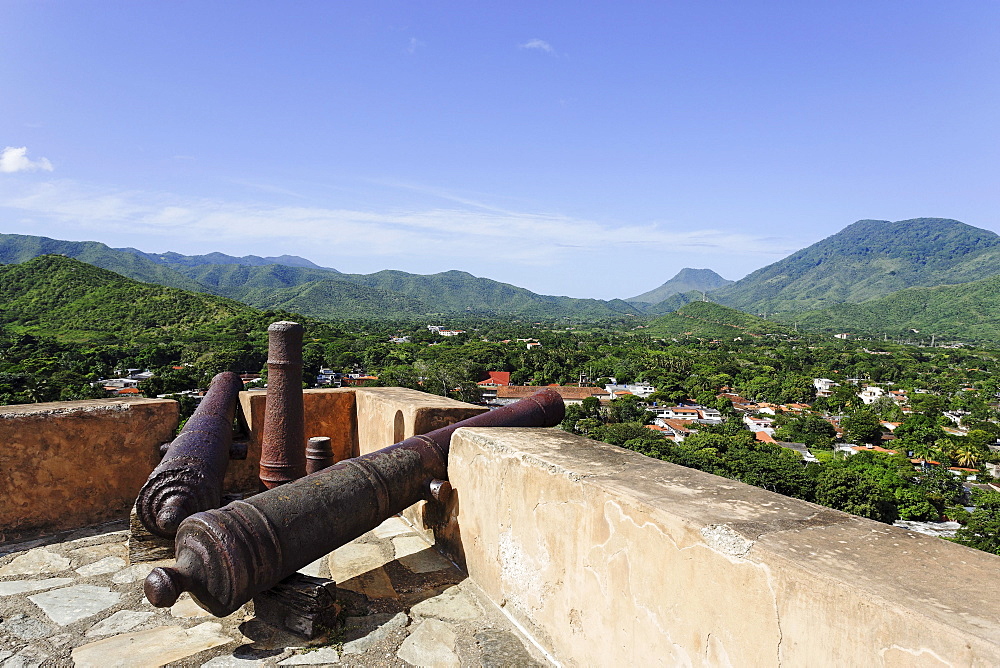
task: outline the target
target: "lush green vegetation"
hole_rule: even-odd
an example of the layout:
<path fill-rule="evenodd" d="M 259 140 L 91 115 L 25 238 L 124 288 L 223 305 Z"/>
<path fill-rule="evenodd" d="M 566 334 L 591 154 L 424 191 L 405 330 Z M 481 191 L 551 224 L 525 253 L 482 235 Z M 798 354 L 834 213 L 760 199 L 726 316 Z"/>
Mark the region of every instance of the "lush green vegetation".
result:
<path fill-rule="evenodd" d="M 995 344 L 1000 341 L 1000 275 L 981 280 L 957 285 L 910 288 L 893 293 L 888 296 L 855 304 L 842 304 L 821 310 L 779 315 L 775 319 L 788 324 L 793 322 L 806 329 L 819 332 L 845 332 L 865 336 L 897 338 L 930 342 L 932 333 L 940 343 L 951 340 Z"/>
<path fill-rule="evenodd" d="M 650 321 L 646 335 L 683 339 L 732 339 L 740 337 L 757 337 L 767 335 L 788 335 L 792 333 L 791 328 L 711 302 L 693 301 L 674 311 Z"/>
<path fill-rule="evenodd" d="M 906 455 L 863 451 L 849 457 L 830 457 L 826 463 L 803 465 L 800 453 L 776 444 L 758 442 L 738 417 L 731 416 L 720 426 L 698 426 L 698 432 L 675 444 L 657 432 L 644 428 L 642 422 L 615 404 L 631 402 L 630 398 L 612 401 L 607 410 L 602 410 L 595 400 L 568 409 L 564 429 L 674 463 L 693 468 L 887 523 L 897 520 L 936 520 L 944 516 L 963 517 L 967 494 L 961 482 L 941 465 L 929 465 L 918 471 Z"/>
<path fill-rule="evenodd" d="M 44 255 L 20 264 L 0 266 L 0 320 L 11 331 L 78 341 L 145 338 L 151 340 L 162 333 L 169 335 L 197 336 L 229 326 L 242 326 L 248 318 L 256 317 L 257 311 L 240 303 L 214 296 L 139 282 L 77 260 L 57 255 Z"/>
<path fill-rule="evenodd" d="M 266 359 L 266 328 L 270 322 L 297 316 L 284 312 L 260 311 L 228 299 L 138 282 L 68 257 L 44 255 L 21 264 L 0 266 L 0 400 L 0 404 L 102 397 L 105 392 L 91 388 L 93 382 L 131 368 L 156 370 L 159 379 L 145 388 L 153 394 L 207 386 L 207 379 L 222 370 L 259 372 Z M 327 337 L 334 332 L 329 326 L 306 319 L 312 333 Z M 315 370 L 320 363 L 314 350 L 315 341 L 306 346 Z"/>

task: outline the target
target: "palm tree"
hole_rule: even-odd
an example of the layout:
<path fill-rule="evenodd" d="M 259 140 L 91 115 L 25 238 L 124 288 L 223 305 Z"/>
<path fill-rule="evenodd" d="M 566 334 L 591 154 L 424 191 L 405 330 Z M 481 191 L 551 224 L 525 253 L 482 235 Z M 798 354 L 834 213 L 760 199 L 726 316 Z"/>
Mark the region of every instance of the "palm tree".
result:
<path fill-rule="evenodd" d="M 912 447 L 912 451 L 915 458 L 920 459 L 922 465 L 926 464 L 928 460 L 933 460 L 943 448 L 950 447 L 951 441 L 941 439 L 933 445 L 922 442 L 915 443 Z"/>
<path fill-rule="evenodd" d="M 981 458 L 981 453 L 973 445 L 965 444 L 956 449 L 953 454 L 956 462 L 960 467 L 969 468 L 976 468 Z"/>

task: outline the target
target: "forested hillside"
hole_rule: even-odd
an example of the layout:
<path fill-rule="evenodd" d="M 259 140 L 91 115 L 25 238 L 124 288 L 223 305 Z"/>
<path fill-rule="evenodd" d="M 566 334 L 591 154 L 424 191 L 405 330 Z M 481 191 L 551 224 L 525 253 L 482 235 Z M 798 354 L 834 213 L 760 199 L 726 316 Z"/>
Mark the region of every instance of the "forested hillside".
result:
<path fill-rule="evenodd" d="M 675 312 L 667 314 L 651 321 L 645 333 L 649 335 L 676 338 L 716 338 L 732 340 L 737 337 L 761 336 L 768 334 L 790 334 L 789 328 L 740 311 L 711 302 L 696 301 L 685 305 Z"/>
<path fill-rule="evenodd" d="M 826 309 L 784 314 L 776 317 L 786 324 L 794 322 L 811 331 L 832 333 L 845 332 L 859 335 L 899 337 L 914 339 L 930 339 L 932 333 L 938 340 L 955 339 L 996 345 L 1000 340 L 1000 275 L 969 283 L 926 288 L 910 288 L 893 293 L 888 296 L 855 304 L 839 304 Z"/>
<path fill-rule="evenodd" d="M 82 242 L 65 241 L 35 236 L 7 234 L 0 234 L 0 264 L 14 264 L 21 263 L 42 255 L 51 254 L 64 255 L 139 281 L 194 291 L 207 291 L 206 287 L 170 268 L 133 253 L 111 248 L 105 244 L 90 241 Z"/>
<path fill-rule="evenodd" d="M 258 301 L 265 300 L 268 293 L 298 286 L 317 281 L 328 280 L 342 281 L 344 275 L 321 268 L 295 267 L 277 264 L 259 265 L 224 264 L 187 265 L 175 265 L 175 269 L 182 274 L 217 293 L 239 301 L 245 301 L 246 295 L 253 293 Z"/>
<path fill-rule="evenodd" d="M 155 338 L 205 335 L 228 329 L 246 333 L 250 323 L 260 320 L 263 314 L 248 306 L 225 298 L 139 282 L 74 259 L 58 255 L 43 255 L 20 264 L 0 266 L 0 323 L 12 331 L 50 337 L 66 341 Z"/>
<path fill-rule="evenodd" d="M 733 307 L 752 312 L 765 312 L 805 310 L 877 298 L 908 287 L 965 283 L 1000 274 L 1000 235 L 953 220 L 932 218 L 895 221 L 861 220 L 832 236 L 752 273 L 735 283 L 712 292 L 712 299 Z"/>

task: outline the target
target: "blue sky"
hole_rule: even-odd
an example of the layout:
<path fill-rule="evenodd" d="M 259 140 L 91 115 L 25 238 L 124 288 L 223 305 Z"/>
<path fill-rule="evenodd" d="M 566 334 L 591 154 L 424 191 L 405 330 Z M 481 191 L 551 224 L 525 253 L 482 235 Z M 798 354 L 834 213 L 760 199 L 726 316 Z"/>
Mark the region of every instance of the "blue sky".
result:
<path fill-rule="evenodd" d="M 1000 2 L 478 2 L 105 2 L 0 0 L 0 232 L 94 241 L 158 252 L 299 255 L 343 271 L 364 273 L 390 268 L 426 274 L 455 268 L 548 294 L 606 298 L 628 297 L 655 287 L 684 267 L 708 267 L 733 280 L 864 218 L 949 217 L 1000 233 Z"/>

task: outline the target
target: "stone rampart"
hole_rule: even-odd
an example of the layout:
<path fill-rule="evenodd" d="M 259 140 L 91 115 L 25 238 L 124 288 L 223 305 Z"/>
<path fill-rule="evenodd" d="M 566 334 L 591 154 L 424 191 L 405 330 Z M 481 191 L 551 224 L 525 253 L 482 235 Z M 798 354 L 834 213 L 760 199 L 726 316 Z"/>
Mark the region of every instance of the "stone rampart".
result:
<path fill-rule="evenodd" d="M 446 508 L 421 502 L 406 512 L 407 518 L 437 539 L 437 547 L 452 556 L 487 595 L 563 665 L 771 665 L 973 666 L 1000 665 L 1000 602 L 989 587 L 1000 565 L 999 557 L 814 505 L 552 429 L 465 428 L 452 438 L 449 475 L 455 491 Z M 158 446 L 172 437 L 178 418 L 174 401 L 138 399 L 89 401 L 0 407 L 0 541 L 124 517 L 145 478 L 159 460 Z M 305 391 L 306 436 L 330 436 L 339 459 L 365 453 L 474 415 L 484 408 L 399 388 L 349 388 Z M 248 459 L 230 462 L 229 490 L 255 488 L 265 394 L 244 392 L 239 400 L 252 431 Z"/>
<path fill-rule="evenodd" d="M 29 534 L 78 527 L 126 516 L 148 474 L 159 461 L 159 445 L 172 439 L 178 420 L 178 405 L 172 400 L 144 399 L 102 399 L 96 400 L 0 406 L 0 542 Z"/>
<path fill-rule="evenodd" d="M 551 429 L 468 428 L 457 431 L 452 440 L 449 470 L 456 497 L 454 510 L 468 574 L 502 608 L 564 665 L 915 666 L 1000 666 L 1000 604 L 990 585 L 1000 566 L 1000 557 L 860 518 Z"/>

